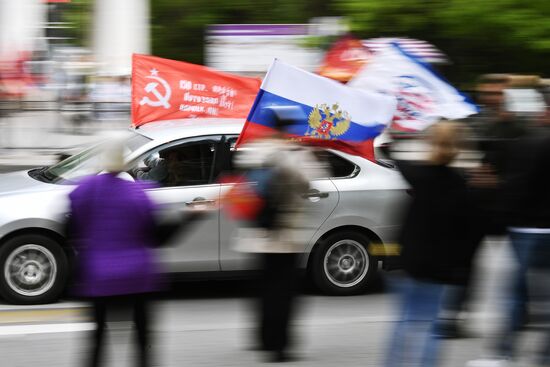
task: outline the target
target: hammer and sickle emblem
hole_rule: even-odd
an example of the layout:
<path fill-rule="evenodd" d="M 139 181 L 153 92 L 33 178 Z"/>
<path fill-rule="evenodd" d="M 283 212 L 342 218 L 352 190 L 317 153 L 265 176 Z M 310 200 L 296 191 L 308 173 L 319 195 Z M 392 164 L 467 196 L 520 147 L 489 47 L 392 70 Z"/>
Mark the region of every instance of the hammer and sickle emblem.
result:
<path fill-rule="evenodd" d="M 170 109 L 170 105 L 168 102 L 171 96 L 171 89 L 168 83 L 164 79 L 157 76 L 158 71 L 153 69 L 151 72 L 152 75 L 145 77 L 157 81 L 148 83 L 144 88 L 147 93 L 152 93 L 157 100 L 151 100 L 148 96 L 144 96 L 139 103 L 141 106 L 146 104 L 153 107 L 157 107 L 162 106 L 166 109 Z M 159 85 L 159 82 L 163 87 L 166 93 L 162 94 L 157 88 Z"/>

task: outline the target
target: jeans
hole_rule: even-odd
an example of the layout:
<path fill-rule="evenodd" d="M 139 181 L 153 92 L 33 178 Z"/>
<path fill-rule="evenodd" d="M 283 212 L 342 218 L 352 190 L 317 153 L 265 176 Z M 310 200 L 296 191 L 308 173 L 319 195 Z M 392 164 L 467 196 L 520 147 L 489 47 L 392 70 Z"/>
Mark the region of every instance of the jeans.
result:
<path fill-rule="evenodd" d="M 402 278 L 397 285 L 397 288 L 401 303 L 401 309 L 398 322 L 395 328 L 390 342 L 385 365 L 387 367 L 411 366 L 432 367 L 437 366 L 439 351 L 439 341 L 433 332 L 433 327 L 439 311 L 444 285 L 440 284 L 421 281 L 409 278 Z"/>
<path fill-rule="evenodd" d="M 540 233 L 533 233 L 511 232 L 510 235 L 512 247 L 516 256 L 518 267 L 513 281 L 507 309 L 508 316 L 508 320 L 505 326 L 502 337 L 497 346 L 497 350 L 502 356 L 512 357 L 515 353 L 515 344 L 517 333 L 525 323 L 528 310 L 528 287 L 527 274 L 530 269 L 535 269 L 550 270 L 550 234 Z M 548 362 L 550 359 L 550 328 L 547 331 L 547 343 L 540 357 Z"/>

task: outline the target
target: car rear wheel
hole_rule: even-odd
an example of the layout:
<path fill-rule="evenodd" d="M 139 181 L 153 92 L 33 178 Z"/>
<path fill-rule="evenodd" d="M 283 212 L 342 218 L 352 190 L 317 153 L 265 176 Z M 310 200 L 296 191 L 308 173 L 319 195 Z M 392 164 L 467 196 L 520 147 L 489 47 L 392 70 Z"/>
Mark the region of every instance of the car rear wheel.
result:
<path fill-rule="evenodd" d="M 46 236 L 38 234 L 29 234 L 11 238 L 0 247 L 0 294 L 7 302 L 18 304 L 36 304 L 52 302 L 58 299 L 66 285 L 68 273 L 68 261 L 67 256 L 58 242 Z"/>
<path fill-rule="evenodd" d="M 312 256 L 311 270 L 313 280 L 317 287 L 327 294 L 336 295 L 351 295 L 361 293 L 367 289 L 377 270 L 377 263 L 369 253 L 368 250 L 369 238 L 359 232 L 346 230 L 334 233 L 330 235 L 319 243 Z"/>

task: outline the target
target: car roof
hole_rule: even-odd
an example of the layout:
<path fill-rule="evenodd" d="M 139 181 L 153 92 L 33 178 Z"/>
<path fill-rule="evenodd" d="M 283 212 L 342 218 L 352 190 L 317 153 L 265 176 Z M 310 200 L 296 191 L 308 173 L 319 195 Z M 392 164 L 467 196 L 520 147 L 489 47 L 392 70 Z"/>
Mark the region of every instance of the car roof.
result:
<path fill-rule="evenodd" d="M 196 118 L 192 119 L 184 119 L 170 120 L 151 122 L 138 127 L 134 130 L 140 134 L 154 140 L 158 143 L 162 143 L 184 138 L 205 135 L 240 134 L 245 122 L 245 119 L 213 118 Z"/>

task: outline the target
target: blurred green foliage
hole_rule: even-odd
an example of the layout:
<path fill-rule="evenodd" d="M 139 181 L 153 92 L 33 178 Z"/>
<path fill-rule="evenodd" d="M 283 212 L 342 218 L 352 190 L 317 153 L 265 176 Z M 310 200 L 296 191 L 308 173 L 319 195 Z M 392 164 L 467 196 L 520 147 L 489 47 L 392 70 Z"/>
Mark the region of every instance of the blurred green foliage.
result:
<path fill-rule="evenodd" d="M 207 1 L 189 0 L 151 0 L 151 26 L 153 55 L 197 63 L 204 63 L 205 29 L 208 24 L 305 23 L 315 16 L 348 16 L 354 34 L 359 37 L 404 36 L 421 39 L 431 42 L 448 55 L 452 63 L 444 67 L 444 72 L 451 80 L 461 83 L 474 80 L 477 75 L 488 72 L 518 72 L 550 74 L 547 60 L 550 55 L 550 0 L 299 0 L 211 0 Z M 73 6 L 65 12 L 68 19 L 77 24 L 72 33 L 80 40 L 89 39 L 85 31 L 89 29 L 92 0 L 73 0 Z M 311 38 L 303 41 L 309 46 L 326 47 L 326 39 Z"/>
<path fill-rule="evenodd" d="M 547 60 L 550 55 L 550 1 L 545 0 L 361 0 L 334 0 L 334 6 L 344 15 L 349 15 L 353 32 L 362 37 L 397 36 L 406 36 L 422 39 L 431 42 L 448 55 L 452 63 L 445 67 L 445 74 L 455 81 L 462 82 L 471 80 L 481 73 L 510 72 L 538 73 L 548 75 L 550 71 Z"/>
<path fill-rule="evenodd" d="M 78 46 L 86 46 L 90 44 L 89 40 L 91 27 L 92 26 L 93 2 L 92 0 L 73 0 L 68 4 L 62 4 L 62 20 L 70 23 L 70 28 L 66 29 L 66 36 L 71 38 L 71 43 L 72 43 Z"/>

